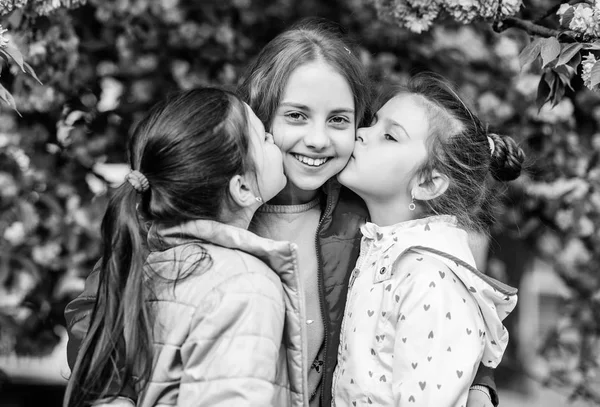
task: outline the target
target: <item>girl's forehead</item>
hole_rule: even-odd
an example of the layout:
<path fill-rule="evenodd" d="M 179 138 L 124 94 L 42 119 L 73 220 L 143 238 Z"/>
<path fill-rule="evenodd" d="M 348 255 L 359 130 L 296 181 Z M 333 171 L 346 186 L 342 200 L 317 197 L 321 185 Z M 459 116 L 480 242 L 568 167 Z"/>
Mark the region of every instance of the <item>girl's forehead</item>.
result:
<path fill-rule="evenodd" d="M 419 96 L 411 93 L 401 93 L 396 95 L 386 102 L 379 111 L 378 114 L 383 114 L 391 116 L 399 116 L 406 117 L 407 112 L 413 114 L 421 118 L 425 118 L 426 114 L 426 108 Z"/>
<path fill-rule="evenodd" d="M 399 124 L 406 130 L 411 138 L 423 138 L 427 136 L 430 124 L 426 108 L 419 96 L 408 93 L 403 93 L 395 96 L 386 103 L 378 112 L 379 119 L 390 124 Z"/>
<path fill-rule="evenodd" d="M 334 67 L 324 61 L 319 60 L 301 65 L 292 71 L 285 86 L 282 99 L 281 104 L 292 101 L 297 102 L 326 102 L 329 104 L 337 105 L 336 108 L 347 108 L 352 109 L 354 106 L 354 97 L 350 85 L 344 76 L 337 71 Z"/>

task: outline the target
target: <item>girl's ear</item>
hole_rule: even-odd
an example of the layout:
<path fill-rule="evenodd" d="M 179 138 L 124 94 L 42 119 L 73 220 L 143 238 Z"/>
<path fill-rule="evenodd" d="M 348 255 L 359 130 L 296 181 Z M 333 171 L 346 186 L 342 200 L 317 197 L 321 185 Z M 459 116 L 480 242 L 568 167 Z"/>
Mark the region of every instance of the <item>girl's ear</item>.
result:
<path fill-rule="evenodd" d="M 253 192 L 252 184 L 248 180 L 249 178 L 247 174 L 243 175 L 234 175 L 229 182 L 229 189 L 230 195 L 236 204 L 241 207 L 248 207 L 256 204 L 257 202 L 256 196 Z"/>
<path fill-rule="evenodd" d="M 449 178 L 445 175 L 436 170 L 432 170 L 431 176 L 428 180 L 420 179 L 419 182 L 415 188 L 413 188 L 414 198 L 418 200 L 430 200 L 440 196 L 446 191 L 449 185 Z"/>

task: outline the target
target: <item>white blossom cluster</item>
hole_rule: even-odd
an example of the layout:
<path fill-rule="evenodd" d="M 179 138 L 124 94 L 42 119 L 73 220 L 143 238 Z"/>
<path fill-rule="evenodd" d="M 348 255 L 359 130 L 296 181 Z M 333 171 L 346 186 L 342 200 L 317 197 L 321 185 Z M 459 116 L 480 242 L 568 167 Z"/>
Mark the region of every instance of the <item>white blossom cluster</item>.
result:
<path fill-rule="evenodd" d="M 566 3 L 561 5 L 557 13 L 561 25 L 571 30 L 585 35 L 589 37 L 600 37 L 600 0 L 595 0 L 593 1 L 583 2 L 571 5 Z"/>
<path fill-rule="evenodd" d="M 66 7 L 67 8 L 73 8 L 77 7 L 86 3 L 86 0 L 34 0 L 33 3 L 35 11 L 40 15 L 47 15 L 60 8 Z"/>
<path fill-rule="evenodd" d="M 3 28 L 1 24 L 0 26 L 0 47 L 2 47 L 6 46 L 9 42 L 8 38 L 4 36 L 5 32 L 6 34 L 8 30 Z"/>
<path fill-rule="evenodd" d="M 6 0 L 0 0 L 0 16 L 1 16 L 5 15 L 11 12 L 15 9 L 22 8 L 23 6 L 27 4 L 27 0 L 14 0 L 10 1 Z"/>
<path fill-rule="evenodd" d="M 583 60 L 581 64 L 582 68 L 582 72 L 581 76 L 584 82 L 583 84 L 591 90 L 599 90 L 598 85 L 592 86 L 591 79 L 591 72 L 593 67 L 598 61 L 593 54 L 589 53 Z"/>
<path fill-rule="evenodd" d="M 397 23 L 416 33 L 427 31 L 438 17 L 449 16 L 455 20 L 464 24 L 480 19 L 485 20 L 501 19 L 516 14 L 522 5 L 522 0 L 371 0 L 375 6 L 380 17 Z"/>
<path fill-rule="evenodd" d="M 29 3 L 35 12 L 40 15 L 47 15 L 56 10 L 63 7 L 72 8 L 85 4 L 87 0 L 13 0 L 0 0 L 0 16 L 5 15 L 17 9 L 22 8 Z"/>

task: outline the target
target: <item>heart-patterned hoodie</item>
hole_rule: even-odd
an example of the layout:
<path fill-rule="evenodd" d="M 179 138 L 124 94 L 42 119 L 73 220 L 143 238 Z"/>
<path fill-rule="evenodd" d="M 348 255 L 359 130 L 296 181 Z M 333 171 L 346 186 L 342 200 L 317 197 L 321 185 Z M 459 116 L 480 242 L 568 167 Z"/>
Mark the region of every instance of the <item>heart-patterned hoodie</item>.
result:
<path fill-rule="evenodd" d="M 508 333 L 501 321 L 514 309 L 517 301 L 516 290 L 477 271 L 469 245 L 467 232 L 458 227 L 454 216 L 435 216 L 384 227 L 369 223 L 362 227 L 361 253 L 351 278 L 341 334 L 337 366 L 333 380 L 334 407 L 367 405 L 392 406 L 466 406 L 468 391 L 480 363 L 493 368 L 499 364 L 508 342 Z"/>

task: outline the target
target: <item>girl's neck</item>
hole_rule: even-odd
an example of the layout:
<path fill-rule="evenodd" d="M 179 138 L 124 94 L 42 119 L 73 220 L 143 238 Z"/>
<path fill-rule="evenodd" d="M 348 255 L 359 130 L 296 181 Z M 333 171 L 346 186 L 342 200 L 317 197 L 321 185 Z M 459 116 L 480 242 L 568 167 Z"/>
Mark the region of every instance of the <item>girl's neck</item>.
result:
<path fill-rule="evenodd" d="M 251 208 L 244 208 L 234 211 L 224 210 L 220 218 L 221 223 L 247 230 L 249 227 L 252 218 L 257 209 L 253 207 Z"/>
<path fill-rule="evenodd" d="M 398 202 L 398 200 L 383 202 L 375 202 L 365 199 L 365 202 L 369 212 L 371 222 L 379 226 L 390 226 L 402 222 L 416 219 L 420 217 L 418 209 L 411 211 L 409 208 L 410 200 L 403 202 Z"/>
<path fill-rule="evenodd" d="M 315 199 L 319 193 L 319 190 L 304 190 L 300 189 L 294 185 L 288 180 L 286 187 L 275 197 L 271 199 L 268 203 L 272 205 L 298 205 L 307 203 Z"/>

